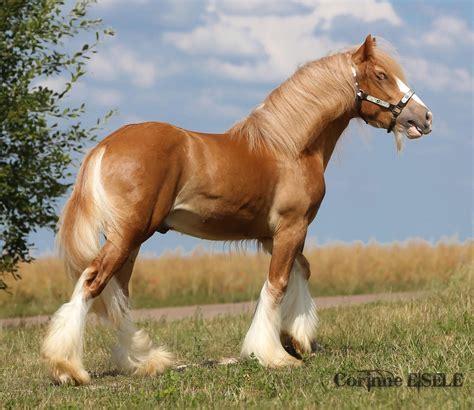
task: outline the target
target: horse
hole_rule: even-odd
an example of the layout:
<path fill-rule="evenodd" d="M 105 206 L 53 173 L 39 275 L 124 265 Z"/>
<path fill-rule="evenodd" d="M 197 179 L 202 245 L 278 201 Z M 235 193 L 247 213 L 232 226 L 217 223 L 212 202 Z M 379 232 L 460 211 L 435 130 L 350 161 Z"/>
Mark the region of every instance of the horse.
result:
<path fill-rule="evenodd" d="M 128 303 L 130 277 L 141 244 L 154 234 L 172 230 L 204 239 L 234 241 L 255 240 L 271 257 L 268 275 L 262 288 L 253 318 L 242 345 L 241 356 L 256 358 L 261 365 L 268 367 L 299 366 L 303 355 L 311 352 L 314 346 L 317 324 L 316 307 L 308 289 L 310 266 L 303 252 L 308 226 L 314 219 L 325 195 L 324 173 L 340 136 L 352 119 L 362 119 L 372 126 L 394 132 L 398 150 L 404 135 L 412 139 L 429 133 L 432 128 L 432 113 L 416 94 L 407 86 L 403 70 L 390 53 L 377 46 L 376 39 L 369 34 L 363 44 L 302 65 L 293 75 L 270 93 L 262 104 L 223 134 L 213 134 L 190 131 L 168 123 L 152 122 L 126 125 L 105 138 L 84 157 L 73 191 L 59 220 L 58 243 L 68 271 L 76 281 L 72 297 L 51 317 L 41 349 L 41 355 L 55 383 L 87 384 L 91 380 L 82 363 L 84 323 L 91 308 L 109 321 L 117 333 L 119 345 L 112 350 L 112 357 L 120 371 L 151 376 L 161 373 L 174 364 L 174 356 L 163 347 L 156 347 L 146 332 L 137 328 L 131 319 Z M 293 349 L 283 346 L 288 341 Z"/>

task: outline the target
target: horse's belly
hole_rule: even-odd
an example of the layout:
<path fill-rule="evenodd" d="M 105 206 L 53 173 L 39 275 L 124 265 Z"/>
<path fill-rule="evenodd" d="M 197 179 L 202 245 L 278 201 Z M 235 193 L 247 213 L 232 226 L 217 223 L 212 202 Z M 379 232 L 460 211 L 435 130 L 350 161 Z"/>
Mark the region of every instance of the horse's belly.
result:
<path fill-rule="evenodd" d="M 165 220 L 167 228 L 192 236 L 212 240 L 228 240 L 251 239 L 267 236 L 266 229 L 261 227 L 260 221 L 251 219 L 241 218 L 237 215 L 218 216 L 208 215 L 203 215 L 190 210 L 180 209 L 172 211 Z"/>

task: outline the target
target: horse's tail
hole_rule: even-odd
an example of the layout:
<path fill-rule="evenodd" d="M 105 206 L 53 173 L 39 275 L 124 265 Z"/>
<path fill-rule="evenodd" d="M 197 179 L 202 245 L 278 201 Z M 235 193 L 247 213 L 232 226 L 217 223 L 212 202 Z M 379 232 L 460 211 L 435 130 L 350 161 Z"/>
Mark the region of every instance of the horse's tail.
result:
<path fill-rule="evenodd" d="M 79 171 L 73 191 L 65 206 L 60 218 L 59 229 L 57 236 L 57 243 L 61 257 L 64 261 L 68 273 L 76 280 L 98 254 L 100 249 L 100 233 L 106 235 L 108 229 L 118 223 L 118 218 L 111 205 L 102 183 L 101 176 L 101 165 L 105 147 L 100 146 L 91 150 L 86 156 Z"/>

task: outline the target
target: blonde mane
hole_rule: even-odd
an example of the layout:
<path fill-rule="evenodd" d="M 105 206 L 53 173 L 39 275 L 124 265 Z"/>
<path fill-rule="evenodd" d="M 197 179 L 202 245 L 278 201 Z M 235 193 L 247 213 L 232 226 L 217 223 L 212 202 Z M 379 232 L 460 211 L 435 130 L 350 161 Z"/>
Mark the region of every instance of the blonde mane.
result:
<path fill-rule="evenodd" d="M 356 49 L 351 49 L 340 53 L 332 55 L 304 64 L 288 79 L 270 93 L 263 102 L 246 117 L 232 126 L 227 132 L 234 138 L 246 139 L 252 149 L 264 148 L 276 154 L 283 154 L 295 157 L 318 136 L 326 124 L 354 108 L 356 87 L 351 68 L 351 53 Z M 401 79 L 405 78 L 402 69 L 388 53 L 376 48 L 376 58 Z"/>

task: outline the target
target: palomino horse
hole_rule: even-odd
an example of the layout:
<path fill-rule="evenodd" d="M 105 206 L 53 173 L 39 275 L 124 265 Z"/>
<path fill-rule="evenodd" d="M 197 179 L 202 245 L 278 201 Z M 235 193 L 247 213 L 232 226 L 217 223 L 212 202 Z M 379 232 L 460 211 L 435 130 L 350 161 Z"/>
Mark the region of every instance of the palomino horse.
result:
<path fill-rule="evenodd" d="M 399 148 L 403 134 L 414 139 L 431 131 L 432 114 L 417 96 L 406 86 L 402 69 L 388 54 L 376 47 L 375 39 L 369 35 L 362 46 L 303 65 L 291 77 L 272 92 L 259 107 L 225 133 L 217 135 L 190 131 L 168 124 L 153 122 L 128 125 L 118 130 L 99 143 L 85 158 L 72 194 L 63 212 L 58 239 L 68 270 L 78 279 L 70 302 L 63 305 L 51 319 L 41 354 L 56 382 L 88 383 L 89 377 L 82 364 L 82 342 L 85 318 L 92 305 L 102 315 L 108 318 L 117 331 L 119 344 L 112 354 L 120 370 L 152 376 L 173 365 L 173 356 L 163 348 L 155 348 L 146 332 L 136 328 L 130 318 L 128 303 L 128 287 L 135 259 L 141 244 L 156 232 L 164 233 L 173 230 L 205 239 L 222 240 L 243 240 L 256 239 L 271 256 L 268 278 L 263 286 L 254 318 L 243 343 L 242 356 L 254 355 L 262 365 L 271 367 L 300 365 L 301 359 L 287 353 L 281 342 L 284 336 L 299 354 L 310 352 L 317 324 L 315 306 L 306 285 L 311 271 L 302 251 L 308 226 L 315 217 L 325 193 L 324 173 L 339 137 L 352 118 L 360 117 L 373 126 L 393 131 Z M 101 233 L 105 237 L 103 245 L 99 240 Z"/>

